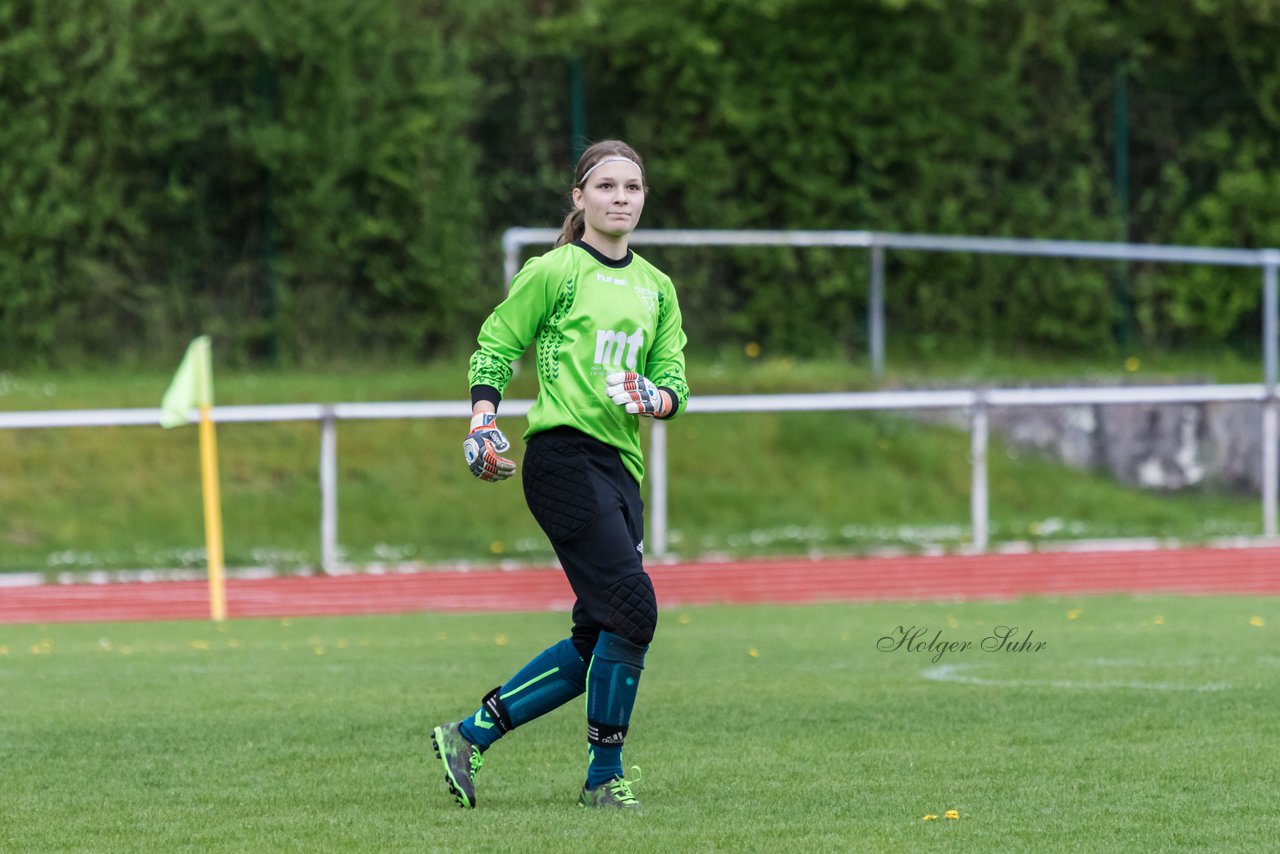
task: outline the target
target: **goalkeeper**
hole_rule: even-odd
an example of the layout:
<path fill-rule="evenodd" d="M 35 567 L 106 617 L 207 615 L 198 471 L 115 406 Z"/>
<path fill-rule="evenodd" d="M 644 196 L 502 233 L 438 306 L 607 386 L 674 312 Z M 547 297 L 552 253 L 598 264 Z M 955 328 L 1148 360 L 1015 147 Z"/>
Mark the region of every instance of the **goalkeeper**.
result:
<path fill-rule="evenodd" d="M 476 806 L 475 777 L 488 747 L 508 732 L 586 693 L 588 763 L 580 806 L 639 810 L 622 765 L 622 752 L 647 651 L 656 627 L 657 606 L 652 583 L 643 566 L 643 505 L 639 491 L 644 471 L 637 416 L 671 419 L 687 404 L 681 314 L 671 280 L 628 248 L 629 236 L 639 221 L 647 191 L 641 157 L 625 143 L 607 140 L 590 146 L 578 161 L 571 193 L 573 206 L 553 250 L 526 263 L 513 282 L 508 296 L 482 325 L 469 371 L 473 417 L 463 451 L 472 474 L 484 481 L 501 481 L 515 474 L 516 463 L 503 456 L 510 444 L 496 424 L 498 404 L 511 376 L 510 364 L 536 343 L 539 392 L 529 414 L 522 479 L 527 505 L 550 541 L 576 597 L 571 635 L 540 653 L 510 679 L 484 696 L 478 709 L 459 722 L 436 726 L 431 737 L 452 794 L 464 809 Z"/>

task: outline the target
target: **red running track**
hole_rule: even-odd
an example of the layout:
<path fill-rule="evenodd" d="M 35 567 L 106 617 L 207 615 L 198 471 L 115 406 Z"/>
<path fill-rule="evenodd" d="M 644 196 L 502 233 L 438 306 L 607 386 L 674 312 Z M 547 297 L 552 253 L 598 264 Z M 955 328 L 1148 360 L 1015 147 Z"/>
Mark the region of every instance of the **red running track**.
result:
<path fill-rule="evenodd" d="M 1033 595 L 1157 592 L 1187 594 L 1280 594 L 1280 547 L 889 557 L 816 560 L 756 560 L 739 562 L 657 565 L 649 567 L 661 606 L 756 603 L 805 603 L 846 601 L 1002 599 Z M 489 570 L 427 570 L 407 573 L 231 580 L 227 583 L 228 614 L 230 618 L 404 613 L 422 611 L 569 611 L 574 598 L 559 569 Z M 207 584 L 196 581 L 27 586 L 0 588 L 0 623 L 33 623 L 208 619 Z"/>

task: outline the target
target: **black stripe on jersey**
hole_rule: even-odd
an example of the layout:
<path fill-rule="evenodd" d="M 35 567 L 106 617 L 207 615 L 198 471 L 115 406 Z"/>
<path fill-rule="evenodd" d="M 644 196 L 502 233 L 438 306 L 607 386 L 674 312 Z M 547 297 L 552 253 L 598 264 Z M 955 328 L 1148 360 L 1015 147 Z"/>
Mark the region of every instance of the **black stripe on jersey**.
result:
<path fill-rule="evenodd" d="M 627 267 L 631 262 L 633 255 L 632 251 L 628 249 L 626 255 L 620 259 L 611 259 L 605 256 L 593 247 L 581 240 L 573 241 L 573 245 L 581 248 L 588 252 L 591 256 L 601 264 L 608 267 L 618 269 Z"/>

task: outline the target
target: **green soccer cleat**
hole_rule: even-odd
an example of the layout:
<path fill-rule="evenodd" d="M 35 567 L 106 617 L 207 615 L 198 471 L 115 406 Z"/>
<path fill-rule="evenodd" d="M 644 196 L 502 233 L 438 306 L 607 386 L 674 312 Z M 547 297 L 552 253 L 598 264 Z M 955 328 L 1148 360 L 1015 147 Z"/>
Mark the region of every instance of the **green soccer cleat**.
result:
<path fill-rule="evenodd" d="M 461 735 L 459 723 L 448 723 L 435 728 L 432 734 L 433 746 L 445 769 L 445 780 L 453 796 L 462 808 L 474 808 L 476 804 L 474 779 L 484 762 L 481 752 Z"/>
<path fill-rule="evenodd" d="M 643 812 L 643 806 L 636 798 L 630 789 L 633 784 L 641 781 L 639 775 L 633 780 L 628 780 L 621 777 L 617 777 L 597 787 L 589 789 L 584 786 L 578 804 L 583 807 L 625 810 L 639 813 Z M 640 768 L 634 768 L 637 773 Z"/>

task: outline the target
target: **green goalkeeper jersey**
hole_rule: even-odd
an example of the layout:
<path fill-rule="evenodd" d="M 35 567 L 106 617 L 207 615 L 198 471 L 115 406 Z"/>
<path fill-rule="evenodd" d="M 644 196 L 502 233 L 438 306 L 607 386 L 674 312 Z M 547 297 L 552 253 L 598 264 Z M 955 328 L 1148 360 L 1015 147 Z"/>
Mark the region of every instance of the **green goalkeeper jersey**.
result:
<path fill-rule="evenodd" d="M 482 325 L 478 337 L 479 348 L 470 358 L 469 385 L 492 386 L 501 396 L 510 381 L 513 364 L 535 340 L 539 393 L 530 411 L 525 438 L 556 426 L 570 426 L 618 449 L 626 467 L 640 483 L 644 472 L 638 419 L 605 395 L 605 376 L 616 371 L 632 370 L 670 392 L 677 403 L 670 418 L 683 411 L 688 399 L 683 350 L 686 342 L 678 300 L 671 279 L 632 251 L 619 261 L 612 261 L 580 241 L 529 260 L 513 280 L 509 294 Z"/>

